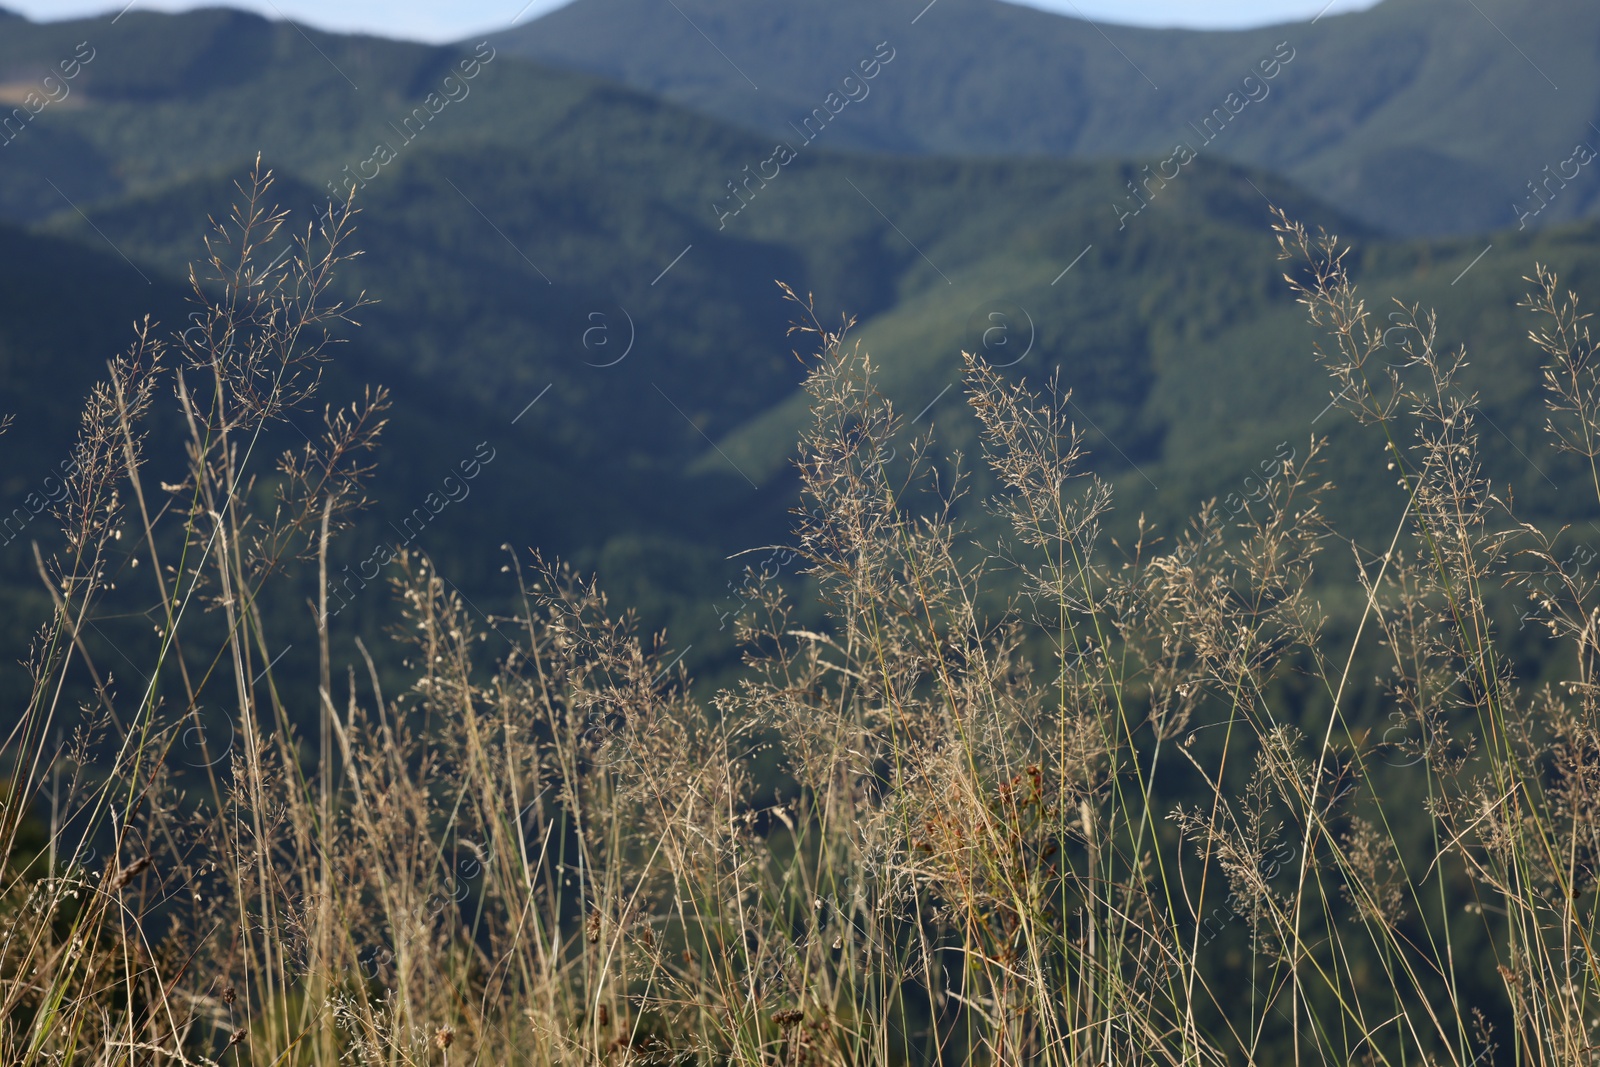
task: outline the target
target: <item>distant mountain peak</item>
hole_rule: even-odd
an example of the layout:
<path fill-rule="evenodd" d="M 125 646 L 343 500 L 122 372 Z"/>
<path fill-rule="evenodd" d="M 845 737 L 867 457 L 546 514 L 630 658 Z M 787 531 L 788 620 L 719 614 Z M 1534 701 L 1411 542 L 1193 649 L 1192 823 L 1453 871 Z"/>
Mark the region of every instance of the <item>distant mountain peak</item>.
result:
<path fill-rule="evenodd" d="M 1572 156 L 1574 139 L 1600 130 L 1600 67 L 1593 62 L 1593 41 L 1600 39 L 1600 7 L 1591 0 L 1481 0 L 1482 12 L 1459 13 L 1453 0 L 1392 0 L 1334 17 L 1241 30 L 1155 29 L 1092 22 L 1000 0 L 792 0 L 677 0 L 579 0 L 495 37 L 504 52 L 615 80 L 773 137 L 789 139 L 832 112 L 816 148 L 928 155 L 1135 158 L 1155 169 L 1178 145 L 1284 174 L 1378 227 L 1402 233 L 1465 233 L 1529 222 L 1537 226 L 1600 213 L 1600 182 L 1549 177 L 1544 169 Z M 869 85 L 854 68 L 882 43 L 896 53 Z M 1529 200 L 1547 180 L 1560 197 Z M 1212 115 L 1228 130 L 1213 137 L 1205 129 Z M 1514 43 L 1500 32 L 1515 20 Z"/>

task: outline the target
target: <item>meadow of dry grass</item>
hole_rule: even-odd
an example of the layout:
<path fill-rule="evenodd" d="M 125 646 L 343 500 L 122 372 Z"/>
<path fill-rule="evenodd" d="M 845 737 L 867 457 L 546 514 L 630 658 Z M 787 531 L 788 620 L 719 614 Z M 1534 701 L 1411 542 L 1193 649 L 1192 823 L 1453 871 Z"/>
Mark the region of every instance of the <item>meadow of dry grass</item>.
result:
<path fill-rule="evenodd" d="M 1089 472 L 1060 393 L 1032 391 L 969 356 L 965 385 L 1009 539 L 974 547 L 958 519 L 969 481 L 928 439 L 890 463 L 880 459 L 906 422 L 874 389 L 872 360 L 796 301 L 817 352 L 808 381 L 815 421 L 802 443 L 794 549 L 830 612 L 823 630 L 802 627 L 783 588 L 751 572 L 742 679 L 707 701 L 596 587 L 537 554 L 507 549 L 515 617 L 477 617 L 423 557 L 394 562 L 394 625 L 410 677 L 395 693 L 361 645 L 354 666 L 335 662 L 326 598 L 328 548 L 357 508 L 385 398 L 327 412 L 323 437 L 278 457 L 256 452 L 265 428 L 312 403 L 330 327 L 353 312 L 329 296 L 354 220 L 336 205 L 280 260 L 288 224 L 258 177 L 194 274 L 206 328 L 169 341 L 152 326 L 111 366 L 86 407 L 59 552 L 38 562 L 55 607 L 25 655 L 32 701 L 6 718 L 0 822 L 0 1060 L 8 1064 L 851 1063 L 1569 1065 L 1594 1062 L 1600 1034 L 1595 863 L 1600 854 L 1600 700 L 1595 586 L 1563 566 L 1555 536 L 1521 524 L 1477 469 L 1475 404 L 1456 384 L 1462 354 L 1436 350 L 1431 318 L 1407 308 L 1403 366 L 1349 283 L 1337 244 L 1279 220 L 1290 280 L 1327 342 L 1317 356 L 1410 500 L 1386 550 L 1350 558 L 1322 517 L 1318 441 L 1264 464 L 1259 490 L 1236 517 L 1212 504 L 1168 542 L 1112 545 L 1102 532 L 1111 490 Z M 1532 343 L 1546 358 L 1551 443 L 1596 461 L 1600 429 L 1594 350 L 1574 300 L 1544 273 L 1531 280 Z M 322 652 L 317 685 L 279 683 L 263 610 L 294 568 L 321 574 L 322 602 L 302 614 Z M 142 590 L 155 630 L 146 682 L 113 677 L 86 626 L 115 584 Z M 1486 589 L 1523 587 L 1563 671 L 1558 685 L 1519 681 L 1501 653 Z M 1326 637 L 1313 578 L 1332 550 L 1364 603 L 1353 645 Z M 171 416 L 189 437 L 186 468 L 154 471 L 142 448 L 150 420 Z M 1379 736 L 1342 712 L 1375 683 L 1407 728 Z M 232 744 L 192 761 L 202 707 L 227 709 Z M 1381 682 L 1350 668 L 1371 647 L 1389 664 Z"/>

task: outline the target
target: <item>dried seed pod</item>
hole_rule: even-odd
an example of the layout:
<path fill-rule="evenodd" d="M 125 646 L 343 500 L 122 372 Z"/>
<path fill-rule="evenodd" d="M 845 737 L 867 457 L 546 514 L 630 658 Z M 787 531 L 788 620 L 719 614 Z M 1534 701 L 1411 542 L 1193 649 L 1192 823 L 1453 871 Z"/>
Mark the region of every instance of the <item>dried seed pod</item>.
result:
<path fill-rule="evenodd" d="M 150 866 L 150 861 L 149 857 L 142 857 L 125 866 L 117 869 L 110 881 L 110 891 L 115 892 L 120 890 Z"/>

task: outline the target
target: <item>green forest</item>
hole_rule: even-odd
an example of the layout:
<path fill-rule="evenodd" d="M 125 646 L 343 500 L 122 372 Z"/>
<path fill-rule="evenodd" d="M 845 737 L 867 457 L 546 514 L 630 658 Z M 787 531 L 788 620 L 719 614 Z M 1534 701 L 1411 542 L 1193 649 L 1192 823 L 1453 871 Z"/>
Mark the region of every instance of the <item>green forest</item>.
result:
<path fill-rule="evenodd" d="M 1233 32 L 1120 28 L 992 1 L 766 4 L 581 0 L 518 26 L 444 47 L 330 32 L 223 8 L 37 23 L 0 9 L 0 1038 L 5 1064 L 665 1063 L 756 1064 L 1580 1065 L 1600 1060 L 1600 695 L 1593 686 L 1600 524 L 1600 372 L 1584 311 L 1600 298 L 1596 11 L 1575 2 L 1388 0 L 1362 12 Z"/>

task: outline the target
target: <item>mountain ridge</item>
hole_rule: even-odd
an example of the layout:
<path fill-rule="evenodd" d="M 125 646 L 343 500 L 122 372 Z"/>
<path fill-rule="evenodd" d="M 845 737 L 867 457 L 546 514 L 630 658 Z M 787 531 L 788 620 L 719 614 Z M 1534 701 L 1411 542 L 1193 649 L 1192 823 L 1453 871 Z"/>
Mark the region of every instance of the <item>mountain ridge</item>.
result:
<path fill-rule="evenodd" d="M 1546 164 L 1569 157 L 1576 139 L 1600 145 L 1600 77 L 1590 42 L 1600 39 L 1600 10 L 1575 0 L 1488 0 L 1464 12 L 1442 0 L 1389 0 L 1364 11 L 1246 30 L 1177 30 L 1103 25 L 995 0 L 862 0 L 788 0 L 760 6 L 701 0 L 662 5 L 646 0 L 580 0 L 490 39 L 509 52 L 614 79 L 776 137 L 823 102 L 833 83 L 885 39 L 900 53 L 866 100 L 840 114 L 827 133 L 836 148 L 945 155 L 1045 155 L 1075 158 L 1165 157 L 1283 42 L 1295 51 L 1295 61 L 1255 113 L 1246 113 L 1214 150 L 1232 160 L 1277 171 L 1373 225 L 1402 234 L 1472 233 L 1518 223 L 1515 211 Z M 1590 216 L 1600 209 L 1600 180 L 1577 183 L 1532 222 L 1540 225 Z"/>
<path fill-rule="evenodd" d="M 772 282 L 815 294 L 819 317 L 858 316 L 897 404 L 939 425 L 943 441 L 975 455 L 976 442 L 961 437 L 960 349 L 984 350 L 994 311 L 1020 309 L 1035 342 L 1014 372 L 1036 385 L 1059 365 L 1090 430 L 1095 468 L 1170 527 L 1238 456 L 1260 451 L 1262 427 L 1217 429 L 1232 390 L 1316 400 L 1316 381 L 1298 364 L 1287 382 L 1281 357 L 1306 341 L 1273 257 L 1269 205 L 1358 239 L 1395 276 L 1434 256 L 1469 268 L 1481 245 L 1389 241 L 1292 181 L 1204 148 L 1191 159 L 1166 149 L 1115 160 L 866 154 L 843 150 L 833 118 L 809 140 L 790 132 L 794 158 L 774 156 L 774 139 L 590 74 L 563 72 L 501 52 L 410 143 L 399 128 L 474 50 L 310 33 L 227 10 L 24 27 L 0 41 L 0 68 L 93 38 L 98 51 L 73 92 L 86 106 L 46 109 L 9 150 L 0 214 L 96 252 L 94 271 L 121 277 L 116 301 L 85 292 L 89 319 L 181 279 L 210 217 L 223 217 L 257 150 L 277 172 L 284 206 L 314 209 L 383 142 L 395 153 L 358 192 L 360 258 L 339 284 L 379 299 L 343 353 L 342 383 L 390 383 L 399 397 L 379 495 L 403 515 L 441 456 L 469 455 L 488 429 L 505 458 L 422 542 L 480 603 L 492 608 L 499 543 L 546 546 L 590 570 L 701 655 L 731 655 L 728 633 L 708 604 L 734 575 L 728 553 L 781 538 L 794 500 L 793 445 L 806 408 L 785 328 L 799 316 Z M 1485 297 L 1514 301 L 1506 251 L 1547 246 L 1500 230 L 1484 272 L 1499 279 Z M 1274 95 L 1245 105 L 1216 135 L 1219 146 L 1270 105 L 1304 58 L 1298 55 L 1266 83 Z M 20 431 L 0 442 L 30 472 L 44 437 Z M 1525 398 L 1526 375 L 1497 334 L 1495 359 Z M 904 46 L 870 78 L 875 94 L 913 54 Z M 96 372 L 93 359 L 61 365 L 63 386 Z M 1596 235 L 1578 229 L 1565 260 L 1582 261 Z M 359 550 L 384 537 L 385 502 Z M 842 108 L 838 121 L 879 102 L 876 94 Z M 1208 378 L 1187 370 L 1189 353 L 1205 354 Z M 861 77 L 876 47 L 848 55 Z M 25 323 L 45 312 L 21 303 L 14 313 Z M 1495 418 L 1518 428 L 1522 407 Z"/>

